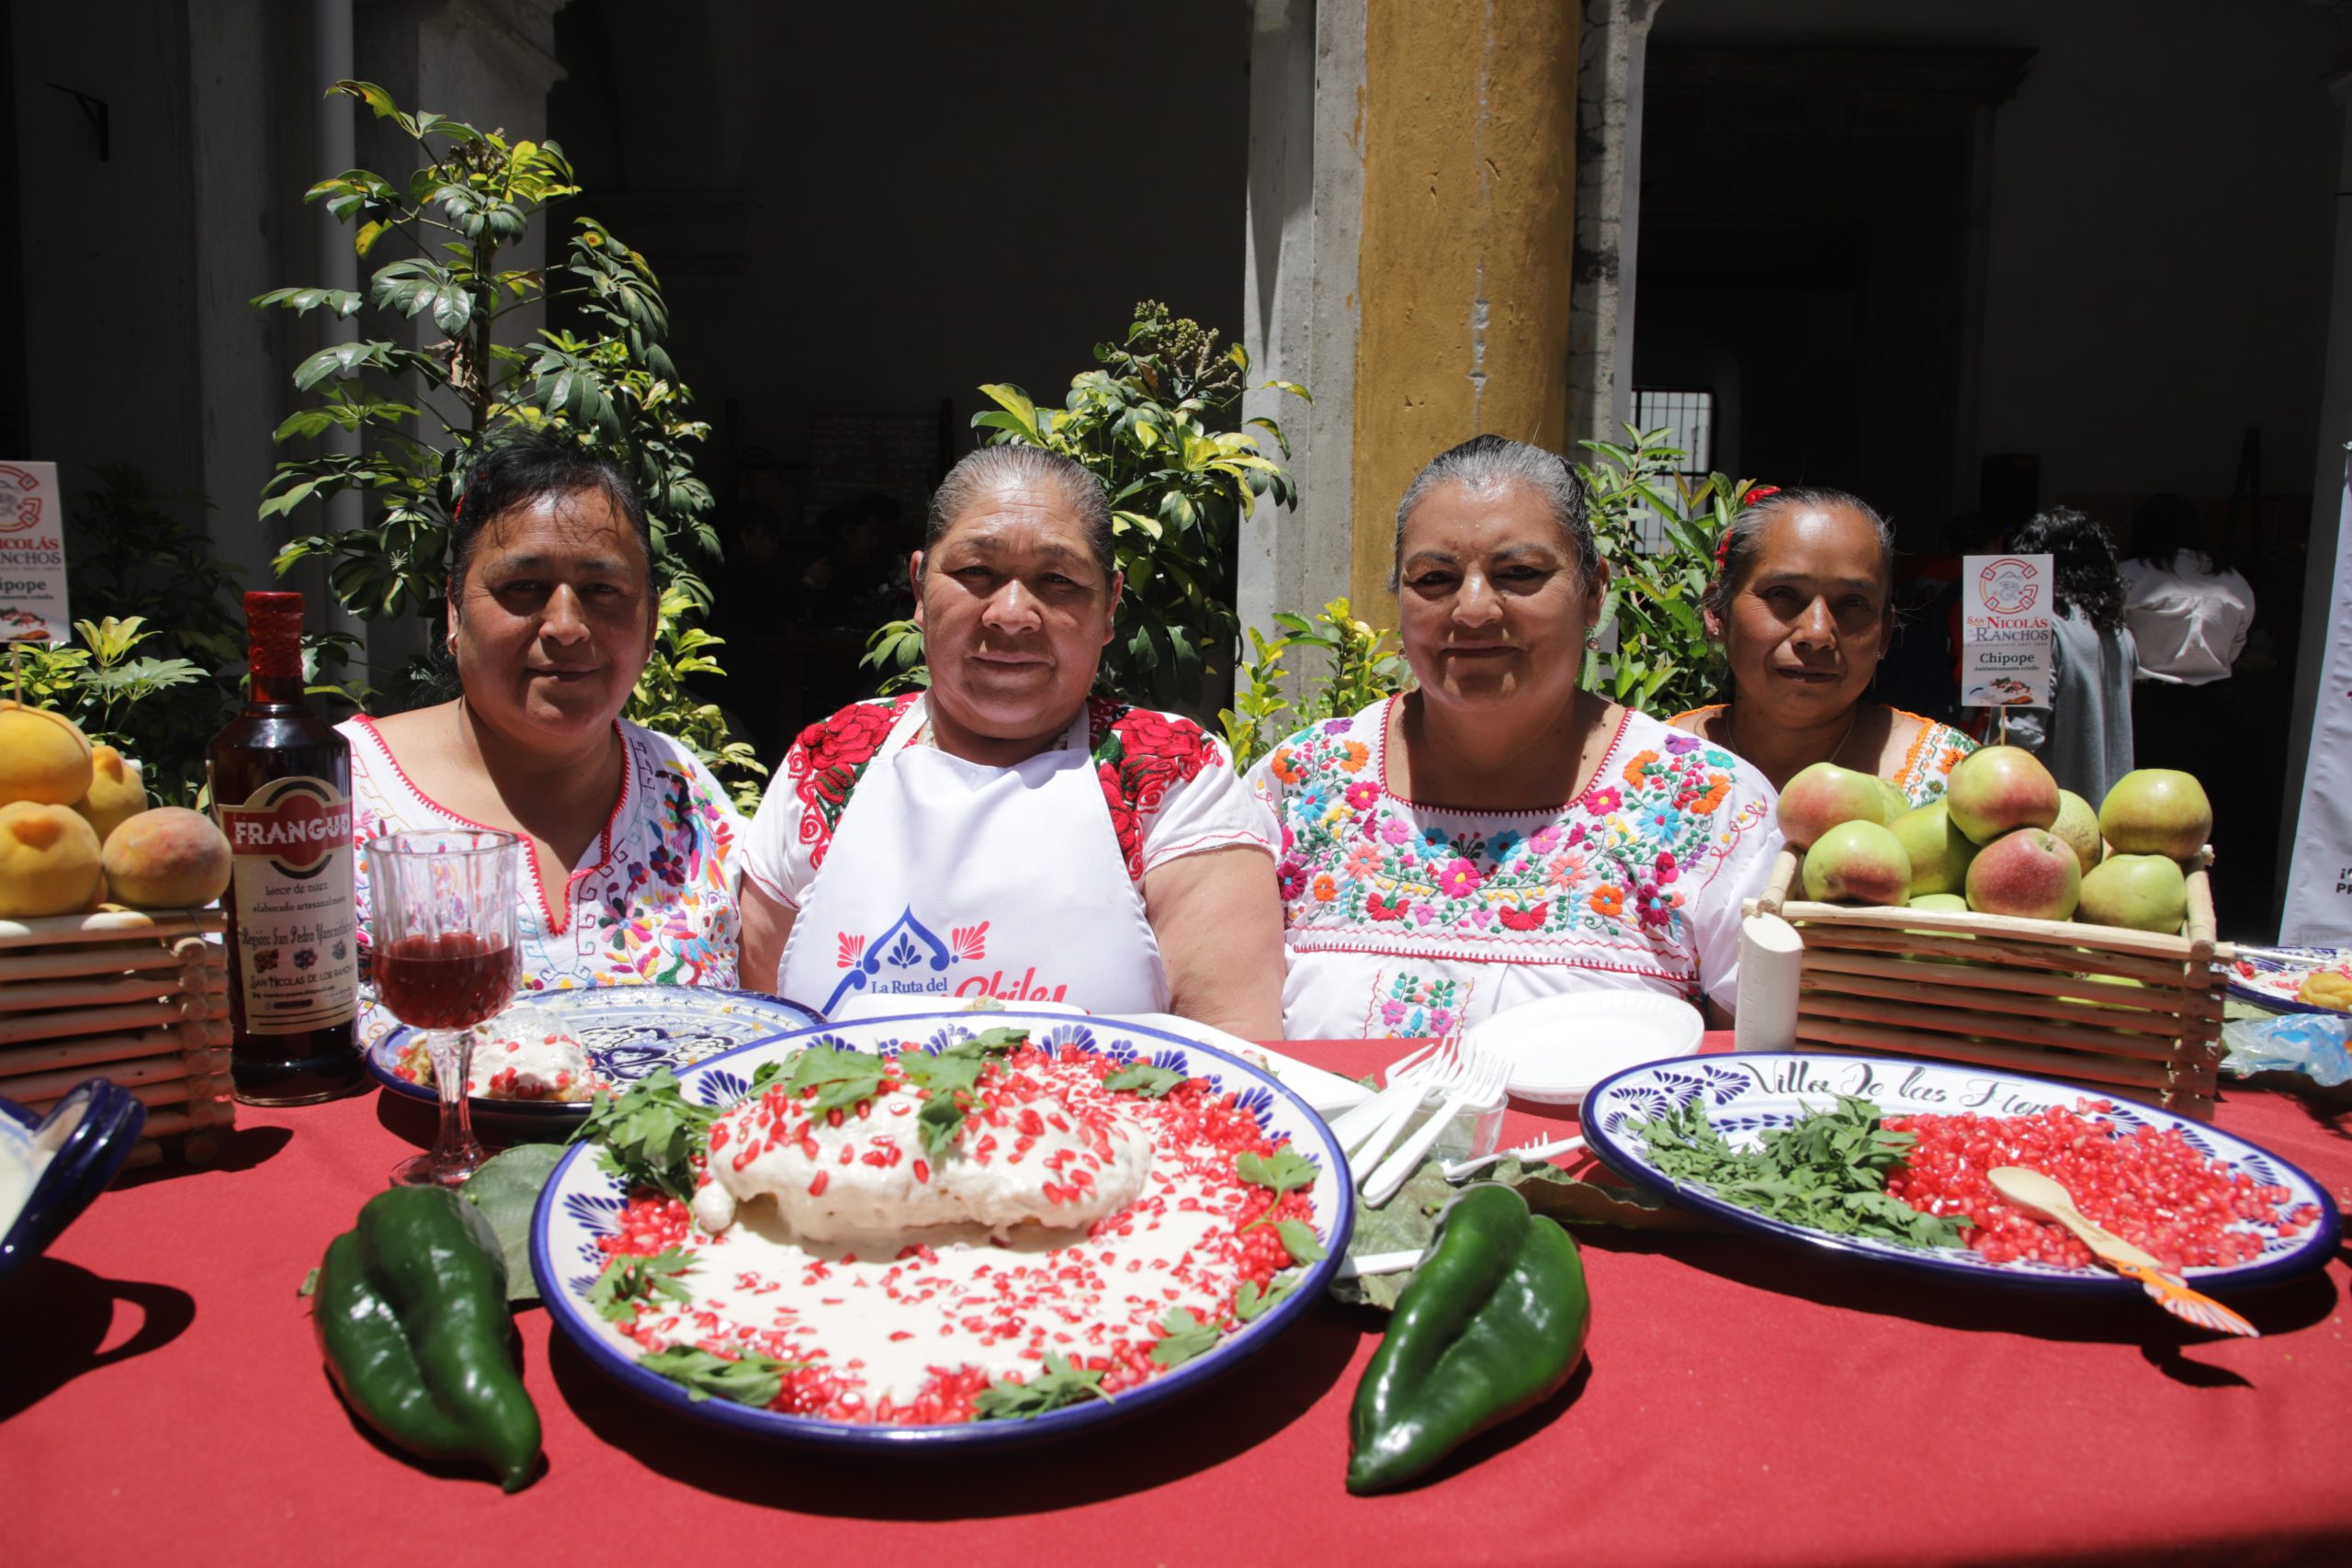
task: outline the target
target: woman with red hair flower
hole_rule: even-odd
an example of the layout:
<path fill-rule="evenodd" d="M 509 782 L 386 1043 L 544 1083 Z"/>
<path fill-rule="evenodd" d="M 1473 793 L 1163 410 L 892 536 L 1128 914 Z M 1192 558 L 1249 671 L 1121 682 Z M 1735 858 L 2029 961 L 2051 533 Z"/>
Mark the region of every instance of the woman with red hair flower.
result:
<path fill-rule="evenodd" d="M 1671 726 L 1724 747 L 1756 765 L 1777 790 L 1808 764 L 1831 761 L 1894 782 L 1915 806 L 1940 796 L 1951 768 L 1974 747 L 1959 730 L 1864 697 L 1894 631 L 1893 533 L 1886 522 L 1861 499 L 1833 490 L 1756 487 L 1718 545 L 1715 575 L 1702 602 L 1702 619 L 1724 653 L 1732 690 L 1727 701 L 1677 715 Z"/>
<path fill-rule="evenodd" d="M 1101 485 L 1076 462 L 1035 448 L 1004 446 L 979 449 L 955 466 L 933 497 L 925 547 L 910 562 L 932 683 L 922 695 L 854 704 L 800 733 L 746 840 L 743 980 L 836 1017 L 844 1010 L 920 1011 L 984 998 L 1073 1003 L 1099 1012 L 1176 1012 L 1252 1039 L 1280 1036 L 1281 951 L 1270 819 L 1240 782 L 1222 744 L 1188 719 L 1090 697 L 1122 586 L 1110 547 L 1111 516 Z"/>

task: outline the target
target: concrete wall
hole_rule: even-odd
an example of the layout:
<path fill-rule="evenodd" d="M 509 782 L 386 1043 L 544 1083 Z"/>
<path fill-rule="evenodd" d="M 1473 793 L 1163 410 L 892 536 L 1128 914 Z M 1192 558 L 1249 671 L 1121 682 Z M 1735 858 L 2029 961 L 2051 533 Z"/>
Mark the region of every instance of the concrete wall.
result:
<path fill-rule="evenodd" d="M 2015 96 L 1996 114 L 1976 442 L 1979 451 L 2040 453 L 2044 496 L 2138 495 L 2166 489 L 2208 498 L 2228 494 L 2245 428 L 2262 428 L 2267 488 L 2275 494 L 2301 490 L 2313 468 L 2340 120 L 2324 87 L 2352 34 L 2344 10 L 2290 0 L 1668 0 L 1658 10 L 1652 44 L 1799 43 L 2024 45 L 2038 51 Z"/>

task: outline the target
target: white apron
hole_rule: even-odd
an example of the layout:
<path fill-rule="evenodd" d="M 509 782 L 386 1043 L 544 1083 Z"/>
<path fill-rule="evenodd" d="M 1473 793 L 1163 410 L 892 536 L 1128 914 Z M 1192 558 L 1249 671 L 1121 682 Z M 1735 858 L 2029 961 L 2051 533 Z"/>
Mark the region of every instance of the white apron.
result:
<path fill-rule="evenodd" d="M 779 967 L 779 994 L 828 1016 L 852 997 L 904 995 L 913 1008 L 973 999 L 1061 1001 L 1105 1014 L 1166 1011 L 1170 995 L 1165 967 L 1137 886 L 1129 877 L 1088 743 L 1088 717 L 1082 709 L 1059 747 L 1002 769 L 968 761 L 928 746 L 908 744 L 875 761 L 856 782 L 789 934 Z M 925 708 L 919 702 L 901 718 L 901 728 L 922 726 Z"/>

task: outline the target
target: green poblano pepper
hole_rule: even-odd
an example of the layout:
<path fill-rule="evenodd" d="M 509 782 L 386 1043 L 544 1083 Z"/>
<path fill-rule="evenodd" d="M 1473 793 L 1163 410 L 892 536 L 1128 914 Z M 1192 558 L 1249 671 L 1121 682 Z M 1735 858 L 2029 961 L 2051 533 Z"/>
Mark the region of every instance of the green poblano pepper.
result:
<path fill-rule="evenodd" d="M 1348 1490 L 1358 1495 L 1393 1489 L 1416 1480 L 1474 1436 L 1542 1402 L 1564 1385 L 1581 1356 L 1589 1327 L 1589 1297 L 1577 1244 L 1557 1222 L 1532 1214 L 1525 1201 L 1509 1187 L 1484 1183 L 1465 1189 L 1442 1213 L 1430 1251 L 1396 1306 L 1386 1336 L 1359 1385 L 1351 1413 Z"/>
<path fill-rule="evenodd" d="M 362 1208 L 356 1228 L 332 1241 L 321 1267 L 312 1305 L 318 1336 L 331 1375 L 356 1412 L 395 1445 L 430 1460 L 472 1459 L 488 1464 L 510 1494 L 527 1483 L 538 1464 L 539 1418 L 510 1356 L 504 1262 L 495 1234 L 479 1211 L 452 1190 L 407 1187 L 379 1193 Z"/>

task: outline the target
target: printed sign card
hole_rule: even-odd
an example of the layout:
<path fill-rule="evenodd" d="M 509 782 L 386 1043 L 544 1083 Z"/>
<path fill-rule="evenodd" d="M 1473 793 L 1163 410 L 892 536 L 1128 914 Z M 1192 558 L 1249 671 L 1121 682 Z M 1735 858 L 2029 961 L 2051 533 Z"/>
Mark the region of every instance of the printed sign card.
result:
<path fill-rule="evenodd" d="M 62 509 L 54 463 L 0 461 L 0 642 L 45 638 L 52 644 L 63 643 L 71 628 L 67 606 Z"/>
<path fill-rule="evenodd" d="M 2052 701 L 2054 616 L 2051 555 L 1964 556 L 1962 580 L 1963 630 L 1961 674 L 1962 702 L 1966 706 L 2049 706 Z"/>

